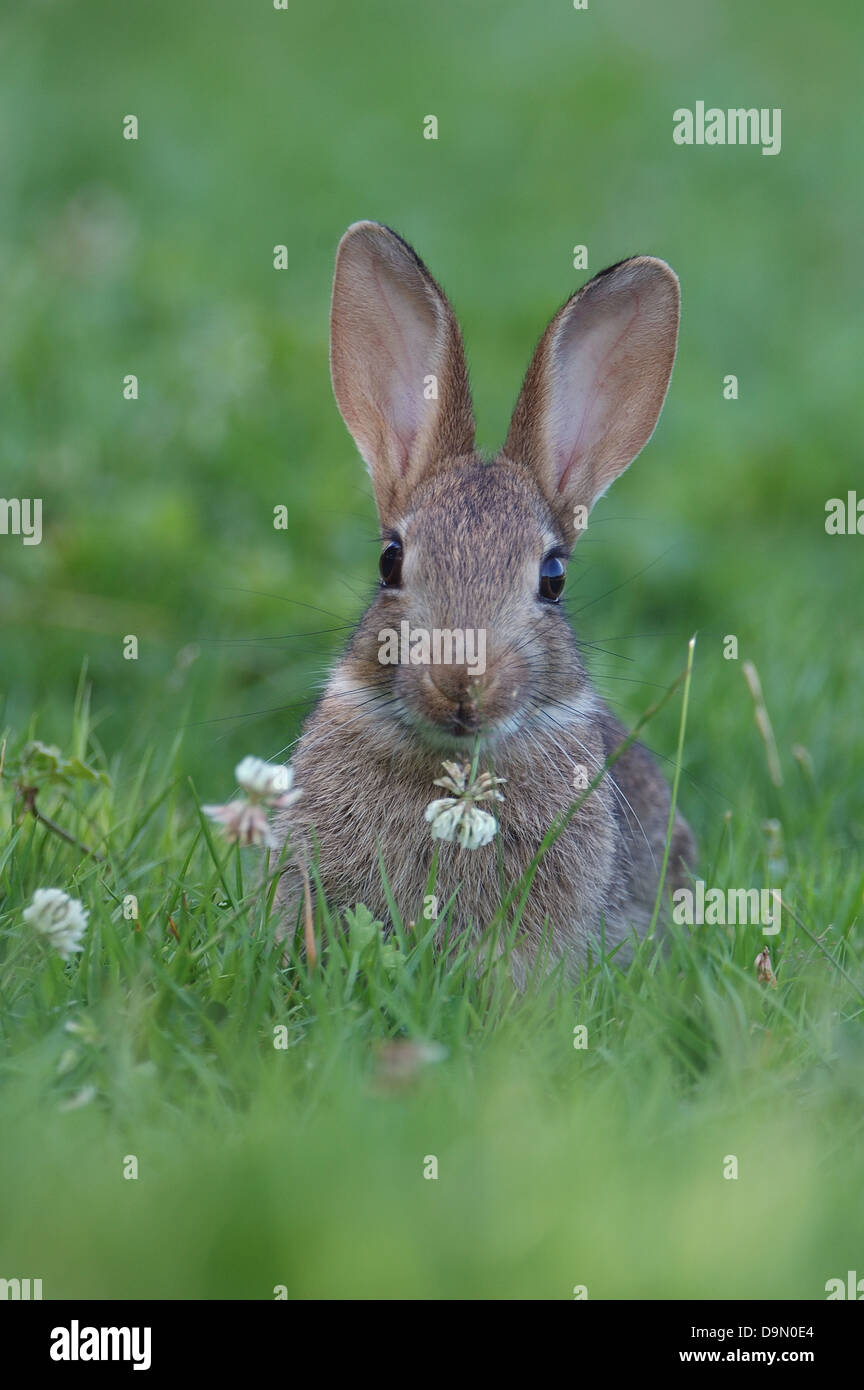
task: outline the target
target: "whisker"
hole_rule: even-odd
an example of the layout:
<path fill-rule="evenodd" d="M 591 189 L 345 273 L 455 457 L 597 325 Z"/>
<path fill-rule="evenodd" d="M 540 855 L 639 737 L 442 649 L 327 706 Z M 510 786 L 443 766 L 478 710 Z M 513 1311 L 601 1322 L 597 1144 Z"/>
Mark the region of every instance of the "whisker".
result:
<path fill-rule="evenodd" d="M 196 638 L 198 645 L 234 645 L 270 643 L 302 637 L 309 637 L 343 631 L 350 631 L 356 625 L 347 622 L 333 627 L 296 633 L 274 634 L 253 638 L 224 638 L 220 639 L 206 638 Z"/>
<path fill-rule="evenodd" d="M 605 770 L 604 777 L 608 779 L 614 793 L 622 804 L 629 810 L 641 832 L 649 851 L 655 868 L 657 867 L 654 851 L 638 815 L 609 769 Z M 561 731 L 570 736 L 599 771 L 603 768 L 603 764 L 584 744 L 575 734 L 571 727 L 563 725 L 553 718 L 546 706 L 535 706 L 541 715 Z M 555 738 L 550 733 L 549 738 L 559 750 L 571 763 L 574 768 L 578 765 Z"/>
<path fill-rule="evenodd" d="M 576 610 L 576 614 L 582 613 L 595 604 L 606 598 L 645 573 L 661 561 L 675 549 L 677 545 L 673 544 L 660 555 L 633 574 L 610 589 L 599 595 L 580 608 Z"/>
<path fill-rule="evenodd" d="M 260 591 L 234 586 L 219 586 L 223 591 L 242 593 L 260 597 L 269 598 L 286 603 L 290 603 L 336 619 L 351 626 L 353 621 L 345 615 L 336 613 L 318 606 L 286 597 L 286 596 L 265 591 Z"/>
<path fill-rule="evenodd" d="M 371 711 L 365 707 L 350 719 L 346 721 L 329 720 L 318 737 L 310 740 L 306 745 L 307 750 L 316 746 L 329 735 L 329 730 L 338 724 L 339 729 L 348 728 L 359 719 L 367 716 Z M 299 742 L 301 734 L 282 749 L 271 757 L 271 762 L 281 757 Z M 386 708 L 398 701 L 398 696 L 391 696 L 379 701 L 379 708 Z M 373 699 L 365 702 L 365 706 L 376 703 Z"/>

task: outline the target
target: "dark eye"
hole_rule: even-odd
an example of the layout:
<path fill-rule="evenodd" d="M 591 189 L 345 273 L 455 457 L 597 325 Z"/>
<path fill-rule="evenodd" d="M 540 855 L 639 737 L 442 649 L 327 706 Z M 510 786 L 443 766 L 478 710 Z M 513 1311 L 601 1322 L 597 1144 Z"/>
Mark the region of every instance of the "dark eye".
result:
<path fill-rule="evenodd" d="M 550 602 L 558 602 L 565 586 L 566 570 L 563 560 L 558 556 L 553 554 L 544 558 L 540 571 L 540 582 L 539 589 L 540 597 Z"/>
<path fill-rule="evenodd" d="M 379 567 L 382 585 L 389 587 L 398 587 L 401 581 L 402 549 L 401 543 L 397 541 L 391 541 L 383 551 L 380 558 Z"/>

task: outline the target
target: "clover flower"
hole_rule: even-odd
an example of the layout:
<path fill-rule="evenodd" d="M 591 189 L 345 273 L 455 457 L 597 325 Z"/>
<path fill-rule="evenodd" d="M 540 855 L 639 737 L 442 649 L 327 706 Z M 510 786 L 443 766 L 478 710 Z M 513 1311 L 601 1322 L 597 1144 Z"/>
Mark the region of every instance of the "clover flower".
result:
<path fill-rule="evenodd" d="M 273 849 L 277 844 L 268 816 L 269 811 L 286 809 L 302 795 L 301 789 L 293 788 L 293 769 L 289 766 L 273 764 L 252 756 L 247 756 L 235 768 L 235 778 L 245 796 L 220 805 L 208 805 L 201 807 L 206 814 L 222 826 L 225 839 L 244 846 L 257 845 Z"/>
<path fill-rule="evenodd" d="M 36 889 L 32 903 L 23 913 L 23 919 L 52 945 L 64 961 L 69 959 L 72 954 L 82 949 L 82 938 L 87 924 L 88 912 L 81 903 L 61 890 L 53 889 Z"/>
<path fill-rule="evenodd" d="M 498 825 L 494 816 L 475 803 L 486 800 L 504 801 L 503 794 L 497 789 L 506 779 L 496 777 L 487 772 L 473 777 L 470 765 L 444 761 L 443 766 L 447 775 L 432 782 L 454 794 L 434 800 L 426 807 L 425 818 L 430 825 L 433 838 L 457 843 L 459 847 L 472 850 L 490 843 L 497 833 Z"/>
<path fill-rule="evenodd" d="M 222 805 L 207 805 L 202 808 L 207 815 L 222 826 L 225 839 L 242 846 L 259 845 L 268 848 L 276 847 L 276 840 L 268 816 L 266 808 L 260 804 L 238 799 Z"/>
<path fill-rule="evenodd" d="M 773 971 L 768 947 L 766 946 L 760 952 L 755 959 L 754 964 L 757 974 L 757 980 L 763 984 L 767 984 L 773 988 L 777 988 L 777 981 Z"/>
<path fill-rule="evenodd" d="M 250 801 L 259 802 L 274 809 L 284 809 L 294 803 L 302 793 L 299 789 L 292 790 L 293 770 L 289 765 L 275 765 L 253 756 L 246 756 L 235 768 L 235 779 Z"/>

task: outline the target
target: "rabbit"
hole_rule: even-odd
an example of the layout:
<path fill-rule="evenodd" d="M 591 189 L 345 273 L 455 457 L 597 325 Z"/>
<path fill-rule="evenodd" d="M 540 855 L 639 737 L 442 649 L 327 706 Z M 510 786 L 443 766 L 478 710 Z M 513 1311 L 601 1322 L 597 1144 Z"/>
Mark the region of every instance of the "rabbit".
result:
<path fill-rule="evenodd" d="M 337 249 L 331 312 L 331 376 L 338 407 L 370 473 L 382 535 L 379 590 L 329 677 L 322 698 L 304 726 L 292 763 L 301 798 L 275 822 L 279 842 L 292 841 L 278 895 L 283 935 L 295 929 L 313 858 L 328 907 L 339 911 L 362 902 L 387 926 L 391 920 L 378 854 L 403 921 L 421 920 L 433 852 L 438 848 L 435 894 L 440 910 L 455 893 L 449 924 L 479 948 L 506 892 L 524 874 L 550 825 L 576 798 L 627 734 L 591 687 L 576 639 L 559 601 L 567 563 L 592 506 L 652 436 L 665 397 L 677 347 L 679 281 L 665 261 L 639 255 L 603 270 L 566 301 L 544 332 L 527 372 L 503 448 L 491 462 L 479 456 L 462 338 L 448 299 L 409 245 L 383 224 L 366 221 L 349 226 Z M 512 948 L 511 970 L 522 986 L 540 952 L 573 977 L 601 949 L 623 964 L 652 918 L 670 811 L 670 790 L 648 750 L 633 742 L 592 791 L 537 868 Z M 479 747 L 479 768 L 502 778 L 503 801 L 483 802 L 498 820 L 498 836 L 479 849 L 433 839 L 424 817 L 445 760 L 468 763 Z M 381 662 L 382 635 L 408 621 L 411 631 L 460 630 L 486 634 L 485 669 L 458 662 Z M 670 890 L 682 883 L 697 851 L 688 825 L 676 811 L 666 880 Z"/>

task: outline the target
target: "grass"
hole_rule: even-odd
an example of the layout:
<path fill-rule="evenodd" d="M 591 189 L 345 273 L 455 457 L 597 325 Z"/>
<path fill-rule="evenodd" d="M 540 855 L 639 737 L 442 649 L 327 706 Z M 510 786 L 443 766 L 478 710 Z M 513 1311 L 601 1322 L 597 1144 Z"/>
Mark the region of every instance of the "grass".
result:
<path fill-rule="evenodd" d="M 2 495 L 44 498 L 43 544 L 0 535 L 0 723 L 6 731 L 0 810 L 0 1277 L 42 1277 L 46 1297 L 312 1297 L 569 1297 L 583 1284 L 591 1297 L 824 1297 L 825 1281 L 861 1267 L 864 837 L 860 538 L 824 534 L 825 501 L 855 486 L 859 154 L 854 124 L 836 115 L 857 105 L 860 11 L 839 0 L 815 17 L 805 1 L 693 7 L 684 0 L 571 8 L 510 3 L 293 7 L 150 3 L 118 17 L 108 0 L 22 5 L 0 19 L 4 190 L 0 208 Z M 745 928 L 672 928 L 666 954 L 644 942 L 628 972 L 596 960 L 575 989 L 545 978 L 517 997 L 503 969 L 435 956 L 422 923 L 386 944 L 360 912 L 345 934 L 319 918 L 316 968 L 297 949 L 284 966 L 255 888 L 260 866 L 207 833 L 199 804 L 223 799 L 240 756 L 286 751 L 375 579 L 376 527 L 368 486 L 332 401 L 327 372 L 327 304 L 334 246 L 347 223 L 370 215 L 412 240 L 451 295 L 465 332 L 483 447 L 499 445 L 529 353 L 545 321 L 575 285 L 571 247 L 587 242 L 590 273 L 635 251 L 664 255 L 682 276 L 682 342 L 656 439 L 597 509 L 571 568 L 567 603 L 598 689 L 631 729 L 670 686 L 698 629 L 684 748 L 677 694 L 641 733 L 665 763 L 700 843 L 699 875 L 718 887 L 781 886 L 787 911 L 775 938 Z M 673 147 L 671 112 L 698 101 L 783 108 L 783 153 Z M 64 967 L 21 920 L 38 886 L 76 894 L 91 912 L 84 952 Z M 23 748 L 35 739 L 59 746 L 73 771 L 39 790 L 37 808 L 105 864 L 26 814 L 12 792 Z M 756 722 L 744 662 L 755 666 L 776 740 L 780 785 Z M 767 938 L 777 989 L 758 983 L 753 959 Z M 435 1046 L 427 1062 L 388 1049 L 400 1039 Z M 126 111 L 142 120 L 137 145 L 119 137 Z M 425 113 L 439 115 L 439 142 L 420 136 Z M 122 377 L 139 374 L 139 401 L 123 401 Z M 740 400 L 722 399 L 726 373 L 739 375 Z M 289 246 L 288 270 L 272 270 L 274 244 Z M 139 637 L 139 660 L 123 660 L 126 635 Z M 288 530 L 273 529 L 275 506 L 288 506 Z M 738 1180 L 723 1179 L 725 1156 L 738 1156 Z"/>
<path fill-rule="evenodd" d="M 515 996 L 503 961 L 483 968 L 456 942 L 446 958 L 431 947 L 435 923 L 396 921 L 389 944 L 361 910 L 343 931 L 319 912 L 320 959 L 311 969 L 296 942 L 287 963 L 274 939 L 254 857 L 213 840 L 183 768 L 181 740 L 134 773 L 123 758 L 105 762 L 90 723 L 86 683 L 81 683 L 68 747 L 100 776 L 38 794 L 51 818 L 106 857 L 98 864 L 26 814 L 11 824 L 11 780 L 5 779 L 9 843 L 1 864 L 4 899 L 23 904 L 38 885 L 64 883 L 92 909 L 84 951 L 67 966 L 9 909 L 0 919 L 5 1140 L 0 1153 L 4 1267 L 39 1272 L 49 1297 L 269 1298 L 278 1286 L 291 1297 L 566 1298 L 584 1284 L 591 1297 L 820 1297 L 827 1279 L 854 1265 L 862 1234 L 856 1193 L 862 1123 L 862 959 L 854 934 L 862 887 L 860 868 L 846 861 L 819 888 L 789 842 L 785 895 L 802 921 L 769 940 L 778 988 L 758 984 L 753 960 L 764 941 L 752 928 L 674 928 L 666 952 L 646 939 L 626 974 L 611 960 L 595 960 L 575 989 L 553 975 Z M 736 844 L 728 823 L 701 870 L 709 883 L 773 882 L 768 843 Z M 438 1046 L 433 1060 L 400 1059 L 392 1044 L 409 1039 Z M 739 1162 L 737 1181 L 722 1177 L 730 1154 Z M 124 917 L 125 895 L 137 897 L 137 918 Z M 422 1175 L 434 1155 L 438 1180 Z M 138 1180 L 123 1178 L 135 1157 Z"/>

